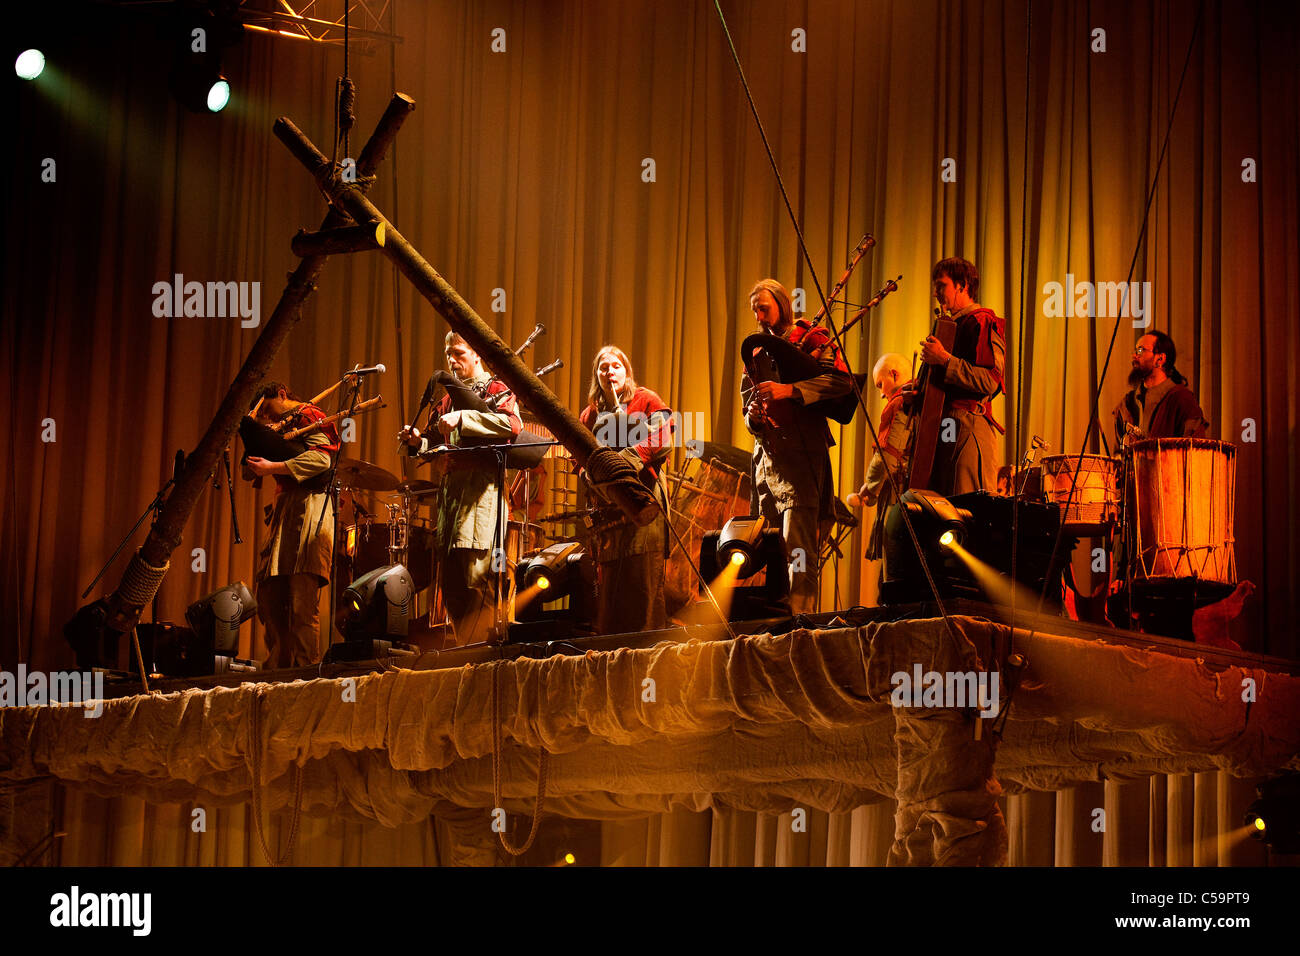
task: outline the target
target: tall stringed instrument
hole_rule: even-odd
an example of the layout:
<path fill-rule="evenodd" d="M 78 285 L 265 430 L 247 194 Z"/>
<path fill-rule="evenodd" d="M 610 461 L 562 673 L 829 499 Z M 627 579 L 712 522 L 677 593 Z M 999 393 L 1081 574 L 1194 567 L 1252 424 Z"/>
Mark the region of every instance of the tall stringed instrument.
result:
<path fill-rule="evenodd" d="M 920 412 L 916 415 L 909 461 L 909 474 L 905 487 L 909 489 L 931 489 L 935 459 L 947 394 L 941 384 L 941 368 L 926 362 L 918 380 L 917 390 L 921 397 Z M 934 311 L 936 319 L 931 333 L 949 353 L 954 346 L 956 325 L 950 314 L 936 307 Z"/>

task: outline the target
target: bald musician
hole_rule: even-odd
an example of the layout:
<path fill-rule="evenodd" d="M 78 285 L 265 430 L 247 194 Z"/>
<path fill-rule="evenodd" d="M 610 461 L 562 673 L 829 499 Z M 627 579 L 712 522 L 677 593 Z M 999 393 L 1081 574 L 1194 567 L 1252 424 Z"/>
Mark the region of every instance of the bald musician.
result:
<path fill-rule="evenodd" d="M 886 353 L 880 357 L 873 369 L 873 381 L 885 402 L 877 431 L 880 448 L 873 448 L 863 483 L 856 495 L 851 495 L 848 502 L 852 507 L 876 505 L 877 510 L 872 532 L 867 544 L 865 557 L 874 561 L 883 555 L 883 534 L 886 514 L 896 499 L 887 475 L 891 472 L 899 486 L 906 479 L 907 448 L 910 438 L 914 382 L 907 359 L 899 353 Z"/>

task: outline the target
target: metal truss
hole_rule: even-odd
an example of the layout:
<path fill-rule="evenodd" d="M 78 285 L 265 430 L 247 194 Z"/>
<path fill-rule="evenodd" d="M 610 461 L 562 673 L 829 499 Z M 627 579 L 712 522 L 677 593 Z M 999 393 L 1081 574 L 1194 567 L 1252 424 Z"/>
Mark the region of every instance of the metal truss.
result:
<path fill-rule="evenodd" d="M 246 29 L 282 37 L 310 42 L 340 45 L 344 42 L 343 9 L 347 3 L 349 19 L 349 33 L 355 53 L 370 54 L 380 43 L 391 44 L 402 42 L 402 38 L 393 32 L 393 0 L 285 0 L 244 0 L 239 6 L 238 17 Z M 322 7 L 338 12 L 336 17 L 326 20 Z"/>

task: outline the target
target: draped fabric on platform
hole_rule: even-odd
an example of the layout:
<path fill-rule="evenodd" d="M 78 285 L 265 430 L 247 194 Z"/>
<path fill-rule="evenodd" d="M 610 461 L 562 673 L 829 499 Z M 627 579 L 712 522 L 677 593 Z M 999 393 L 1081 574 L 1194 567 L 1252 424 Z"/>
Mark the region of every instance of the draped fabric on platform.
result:
<path fill-rule="evenodd" d="M 357 853 L 371 823 L 439 842 L 449 861 L 491 863 L 496 855 L 493 813 L 527 820 L 534 811 L 539 774 L 545 774 L 545 807 L 553 814 L 577 820 L 654 822 L 605 828 L 602 852 L 608 862 L 791 862 L 872 862 L 887 819 L 890 864 L 1004 862 L 1015 852 L 1031 862 L 1187 862 L 1224 852 L 1236 863 L 1252 858 L 1241 816 L 1252 794 L 1246 780 L 1295 768 L 1300 747 L 1300 679 L 1237 658 L 1191 659 L 1137 646 L 1018 631 L 975 618 L 913 621 L 573 655 L 280 684 L 258 684 L 110 700 L 96 720 L 73 708 L 24 708 L 0 712 L 0 783 L 17 786 L 49 775 L 87 795 L 142 798 L 166 809 L 146 811 L 162 827 L 201 808 L 206 833 L 248 829 L 245 808 L 264 819 L 287 810 L 335 822 L 310 825 L 306 855 L 314 860 L 354 821 L 341 846 Z M 1029 659 L 1001 738 L 969 712 L 920 697 L 897 699 L 900 672 L 996 671 L 995 649 L 1006 644 Z M 1194 832 L 1221 841 L 1217 850 L 1188 844 L 1187 811 L 1217 805 L 1218 817 Z M 1187 776 L 1228 772 L 1214 801 L 1187 790 Z M 167 852 L 212 854 L 212 840 L 196 850 L 170 833 Z M 411 848 L 399 852 L 378 835 L 376 853 L 413 863 Z M 23 805 L 29 840 L 42 834 L 39 816 Z M 1011 693 L 1011 675 L 1004 669 L 992 699 Z M 998 801 L 1003 793 L 1036 793 L 1022 802 Z M 1259 689 L 1256 701 L 1242 700 L 1246 679 Z M 48 822 L 79 826 L 66 812 Z"/>

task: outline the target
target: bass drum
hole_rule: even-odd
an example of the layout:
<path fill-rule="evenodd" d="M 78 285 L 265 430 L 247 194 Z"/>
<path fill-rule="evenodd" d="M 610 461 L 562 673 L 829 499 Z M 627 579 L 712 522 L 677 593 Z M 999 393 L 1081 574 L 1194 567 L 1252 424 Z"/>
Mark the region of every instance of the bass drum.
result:
<path fill-rule="evenodd" d="M 1150 582 L 1191 579 L 1235 586 L 1234 518 L 1235 498 L 1235 445 L 1223 441 L 1189 438 L 1143 440 L 1132 444 L 1133 468 L 1134 581 Z"/>
<path fill-rule="evenodd" d="M 364 520 L 356 524 L 344 526 L 337 546 L 335 566 L 337 590 L 340 595 L 352 581 L 370 571 L 391 564 L 389 549 L 391 526 Z M 417 592 L 425 590 L 433 581 L 434 557 L 434 531 L 424 520 L 416 518 L 409 521 L 406 566 Z"/>

